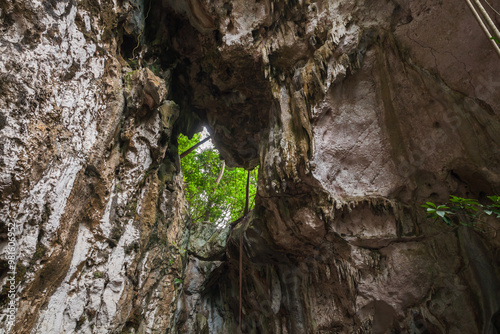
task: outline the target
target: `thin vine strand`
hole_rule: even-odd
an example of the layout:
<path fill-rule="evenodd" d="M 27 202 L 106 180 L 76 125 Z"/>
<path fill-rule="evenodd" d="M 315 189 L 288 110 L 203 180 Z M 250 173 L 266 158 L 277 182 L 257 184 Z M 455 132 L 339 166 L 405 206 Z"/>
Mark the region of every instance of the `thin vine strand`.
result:
<path fill-rule="evenodd" d="M 133 50 L 132 55 L 132 59 L 136 58 L 135 57 L 135 50 L 139 47 L 140 43 L 140 39 L 145 29 L 145 23 L 147 18 L 148 18 L 151 8 L 151 3 L 152 1 L 149 2 L 149 7 L 146 15 L 143 20 L 143 28 L 137 38 L 138 41 L 136 46 Z"/>
<path fill-rule="evenodd" d="M 498 15 L 500 16 L 500 13 L 496 10 L 495 9 L 487 0 L 484 0 L 487 5 Z"/>

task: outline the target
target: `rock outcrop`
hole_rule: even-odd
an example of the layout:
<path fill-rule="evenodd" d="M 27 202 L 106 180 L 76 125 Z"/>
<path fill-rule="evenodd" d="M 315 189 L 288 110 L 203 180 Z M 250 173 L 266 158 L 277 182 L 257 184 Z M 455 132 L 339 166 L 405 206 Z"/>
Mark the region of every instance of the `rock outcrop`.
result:
<path fill-rule="evenodd" d="M 251 1 L 161 0 L 6 2 L 0 5 L 0 150 L 0 216 L 5 225 L 2 231 L 2 308 L 8 303 L 7 225 L 16 224 L 17 252 L 17 314 L 12 333 L 238 333 L 240 302 L 243 333 L 500 333 L 500 224 L 492 219 L 490 229 L 482 233 L 466 227 L 450 227 L 428 219 L 419 205 L 428 200 L 446 201 L 449 194 L 479 198 L 500 192 L 500 61 L 464 2 L 420 1 Z M 222 228 L 188 221 L 176 140 L 178 133 L 193 134 L 205 124 L 227 165 L 249 168 L 260 166 L 255 210 L 239 224 Z M 240 241 L 243 248 L 242 299 L 239 290 Z M 5 315 L 0 327 L 10 329 Z"/>

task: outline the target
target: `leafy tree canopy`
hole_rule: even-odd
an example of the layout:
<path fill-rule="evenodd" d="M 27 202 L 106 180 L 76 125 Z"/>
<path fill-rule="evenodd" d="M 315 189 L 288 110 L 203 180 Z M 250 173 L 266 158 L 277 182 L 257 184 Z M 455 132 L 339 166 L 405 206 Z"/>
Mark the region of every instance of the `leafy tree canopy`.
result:
<path fill-rule="evenodd" d="M 223 162 L 219 158 L 219 153 L 214 147 L 204 148 L 200 147 L 180 160 L 184 178 L 186 196 L 188 203 L 188 211 L 192 220 L 196 222 L 203 221 L 209 221 L 216 224 L 220 224 L 232 222 L 242 216 L 245 207 L 247 171 L 242 168 L 225 168 L 219 184 L 215 184 L 223 166 Z M 196 133 L 190 141 L 186 136 L 181 134 L 178 139 L 179 151 L 181 153 L 193 146 L 201 140 L 201 133 Z M 255 168 L 251 173 L 250 177 L 249 200 L 251 209 L 253 205 L 256 192 L 257 178 L 257 171 Z"/>

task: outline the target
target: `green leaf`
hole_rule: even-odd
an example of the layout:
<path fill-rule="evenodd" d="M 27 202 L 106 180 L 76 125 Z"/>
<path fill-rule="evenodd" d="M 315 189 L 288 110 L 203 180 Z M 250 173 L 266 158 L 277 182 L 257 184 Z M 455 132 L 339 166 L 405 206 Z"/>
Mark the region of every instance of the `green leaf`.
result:
<path fill-rule="evenodd" d="M 451 226 L 453 226 L 451 219 L 448 217 L 444 216 L 443 219 L 445 222 L 447 224 Z"/>
<path fill-rule="evenodd" d="M 487 198 L 491 200 L 494 204 L 492 205 L 496 206 L 500 206 L 500 196 L 487 196 Z"/>
<path fill-rule="evenodd" d="M 446 213 L 445 211 L 436 211 L 436 214 L 441 217 L 444 218 L 446 214 Z"/>

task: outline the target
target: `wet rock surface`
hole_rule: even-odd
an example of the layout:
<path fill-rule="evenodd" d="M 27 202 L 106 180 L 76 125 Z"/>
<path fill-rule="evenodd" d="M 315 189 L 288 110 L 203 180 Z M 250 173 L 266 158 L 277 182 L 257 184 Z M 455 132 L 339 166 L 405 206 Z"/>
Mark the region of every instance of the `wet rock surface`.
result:
<path fill-rule="evenodd" d="M 243 304 L 243 333 L 497 333 L 500 305 L 499 236 L 462 227 L 453 228 L 428 220 L 419 205 L 427 200 L 446 201 L 449 194 L 484 199 L 500 189 L 499 60 L 465 4 L 430 1 L 357 2 L 345 1 L 92 1 L 6 2 L 0 5 L 0 158 L 0 216 L 3 223 L 16 223 L 18 246 L 18 309 L 14 333 L 161 333 L 237 333 L 239 305 Z M 258 196 L 250 217 L 233 227 L 220 228 L 190 221 L 185 215 L 182 180 L 176 142 L 178 132 L 191 134 L 205 124 L 227 165 L 251 168 L 259 165 Z M 240 238 L 243 242 L 243 291 L 239 299 Z M 7 237 L 1 234 L 2 260 L 5 265 Z M 3 271 L 2 303 L 6 303 L 6 275 Z"/>

